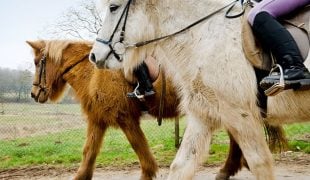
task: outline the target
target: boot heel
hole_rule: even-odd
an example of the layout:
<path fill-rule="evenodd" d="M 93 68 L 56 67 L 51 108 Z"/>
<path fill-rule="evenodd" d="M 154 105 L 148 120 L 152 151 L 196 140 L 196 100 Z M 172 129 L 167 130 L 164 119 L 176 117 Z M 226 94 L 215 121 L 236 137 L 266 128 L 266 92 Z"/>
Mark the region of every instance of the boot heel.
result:
<path fill-rule="evenodd" d="M 300 80 L 299 84 L 300 84 L 299 88 L 293 90 L 300 91 L 310 90 L 310 79 L 303 79 L 305 80 Z"/>

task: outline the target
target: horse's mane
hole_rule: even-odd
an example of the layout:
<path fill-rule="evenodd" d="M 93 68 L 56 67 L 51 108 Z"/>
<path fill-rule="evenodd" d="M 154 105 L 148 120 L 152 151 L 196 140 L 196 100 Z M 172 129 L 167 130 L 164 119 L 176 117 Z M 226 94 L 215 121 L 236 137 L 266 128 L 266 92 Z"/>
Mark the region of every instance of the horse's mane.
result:
<path fill-rule="evenodd" d="M 43 53 L 47 55 L 49 58 L 54 60 L 56 64 L 57 63 L 60 62 L 61 58 L 62 60 L 63 50 L 65 50 L 69 45 L 69 44 L 73 43 L 88 44 L 91 46 L 92 44 L 93 43 L 89 41 L 75 40 L 45 40 L 45 47 L 46 48 L 42 49 Z"/>

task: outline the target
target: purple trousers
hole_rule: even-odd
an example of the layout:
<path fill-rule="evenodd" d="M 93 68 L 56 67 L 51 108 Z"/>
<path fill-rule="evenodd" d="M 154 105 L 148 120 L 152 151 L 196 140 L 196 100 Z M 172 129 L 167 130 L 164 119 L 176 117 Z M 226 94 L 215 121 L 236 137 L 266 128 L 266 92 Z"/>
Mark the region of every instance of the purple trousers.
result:
<path fill-rule="evenodd" d="M 310 0 L 264 0 L 260 2 L 256 4 L 255 3 L 255 7 L 251 9 L 248 15 L 248 20 L 251 25 L 253 25 L 254 19 L 256 15 L 260 12 L 264 11 L 269 13 L 269 14 L 275 18 L 285 15 L 299 8 L 310 4 Z"/>

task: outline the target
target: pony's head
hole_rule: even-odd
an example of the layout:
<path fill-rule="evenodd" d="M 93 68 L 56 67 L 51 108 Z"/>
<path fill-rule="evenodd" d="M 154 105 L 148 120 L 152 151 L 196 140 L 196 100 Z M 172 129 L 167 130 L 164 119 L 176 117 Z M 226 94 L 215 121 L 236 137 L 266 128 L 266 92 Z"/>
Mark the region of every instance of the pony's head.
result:
<path fill-rule="evenodd" d="M 63 93 L 65 89 L 66 85 L 66 81 L 63 79 L 63 75 L 75 64 L 77 60 L 82 59 L 89 51 L 91 47 L 91 44 L 81 43 L 79 44 L 75 42 L 71 41 L 48 41 L 41 40 L 37 41 L 26 41 L 32 47 L 34 56 L 35 72 L 31 94 L 32 97 L 38 102 L 43 103 L 50 99 L 51 101 L 55 101 L 59 99 Z M 88 48 L 82 47 L 81 49 L 80 45 L 88 46 Z M 80 52 L 83 50 L 88 52 Z"/>
<path fill-rule="evenodd" d="M 95 64 L 99 68 L 119 68 L 129 66 L 133 67 L 142 62 L 147 55 L 151 55 L 154 48 L 153 44 L 138 48 L 128 47 L 131 43 L 135 43 L 154 38 L 156 29 L 153 22 L 155 22 L 154 13 L 148 13 L 151 11 L 155 11 L 154 4 L 158 1 L 154 0 L 101 0 L 101 11 L 106 12 L 103 18 L 103 27 L 99 32 L 89 57 L 91 62 Z"/>

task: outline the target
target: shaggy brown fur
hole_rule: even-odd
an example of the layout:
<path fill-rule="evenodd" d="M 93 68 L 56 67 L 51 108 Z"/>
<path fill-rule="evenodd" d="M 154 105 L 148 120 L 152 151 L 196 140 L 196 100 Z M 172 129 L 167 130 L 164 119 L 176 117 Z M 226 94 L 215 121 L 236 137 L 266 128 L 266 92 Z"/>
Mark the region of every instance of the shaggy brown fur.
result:
<path fill-rule="evenodd" d="M 27 42 L 33 47 L 35 56 L 36 72 L 34 82 L 39 82 L 39 75 L 40 67 L 39 62 L 44 52 L 47 56 L 46 67 L 46 83 L 47 90 L 39 92 L 39 87 L 33 85 L 32 95 L 38 102 L 43 103 L 49 99 L 55 101 L 60 98 L 65 88 L 67 82 L 74 90 L 83 110 L 87 117 L 87 139 L 84 147 L 83 158 L 82 162 L 75 179 L 91 179 L 96 157 L 100 149 L 104 134 L 109 126 L 120 128 L 125 134 L 128 140 L 138 156 L 141 165 L 142 173 L 141 179 L 152 179 L 155 175 L 158 168 L 157 164 L 150 150 L 146 139 L 140 127 L 140 121 L 142 104 L 137 100 L 131 100 L 126 97 L 126 93 L 132 91 L 133 87 L 126 81 L 121 71 L 105 70 L 100 70 L 93 67 L 88 60 L 87 56 L 91 48 L 91 44 L 83 42 L 49 41 L 38 41 L 34 42 Z M 163 113 L 164 118 L 169 118 L 178 116 L 177 108 L 179 101 L 170 82 L 168 80 L 166 95 L 164 101 L 165 107 Z M 156 117 L 158 115 L 160 94 L 158 92 L 155 96 L 149 97 L 144 104 L 150 114 Z M 155 89 L 159 92 L 161 87 L 161 81 L 156 81 L 154 84 Z"/>
<path fill-rule="evenodd" d="M 93 67 L 88 60 L 88 54 L 91 48 L 91 43 L 85 42 L 59 41 L 46 41 L 26 42 L 33 48 L 35 59 L 36 69 L 36 73 L 34 77 L 34 84 L 38 83 L 40 78 L 40 64 L 43 54 L 47 55 L 46 64 L 46 90 L 40 91 L 40 86 L 33 86 L 32 91 L 32 95 L 37 102 L 44 103 L 49 99 L 53 101 L 59 100 L 63 93 L 67 82 L 74 90 L 77 98 L 80 102 L 84 113 L 87 117 L 87 139 L 84 148 L 83 159 L 75 179 L 91 179 L 97 154 L 99 153 L 104 134 L 109 127 L 121 128 L 139 158 L 142 171 L 141 179 L 152 179 L 156 174 L 158 167 L 156 162 L 150 150 L 145 137 L 140 127 L 140 122 L 142 103 L 136 100 L 131 100 L 126 97 L 126 93 L 132 91 L 133 87 L 126 81 L 121 71 L 109 70 L 100 70 Z M 242 153 L 238 145 L 230 136 L 231 143 L 230 148 L 230 153 L 224 168 L 220 171 L 225 174 L 234 175 L 242 166 Z M 169 118 L 178 116 L 177 108 L 179 101 L 173 87 L 168 80 L 166 89 L 167 91 L 164 101 L 165 106 L 163 114 L 164 118 Z M 158 113 L 160 94 L 158 92 L 155 96 L 149 97 L 143 105 L 148 109 L 148 113 L 156 117 Z M 154 83 L 155 90 L 159 92 L 162 84 L 160 76 Z"/>

